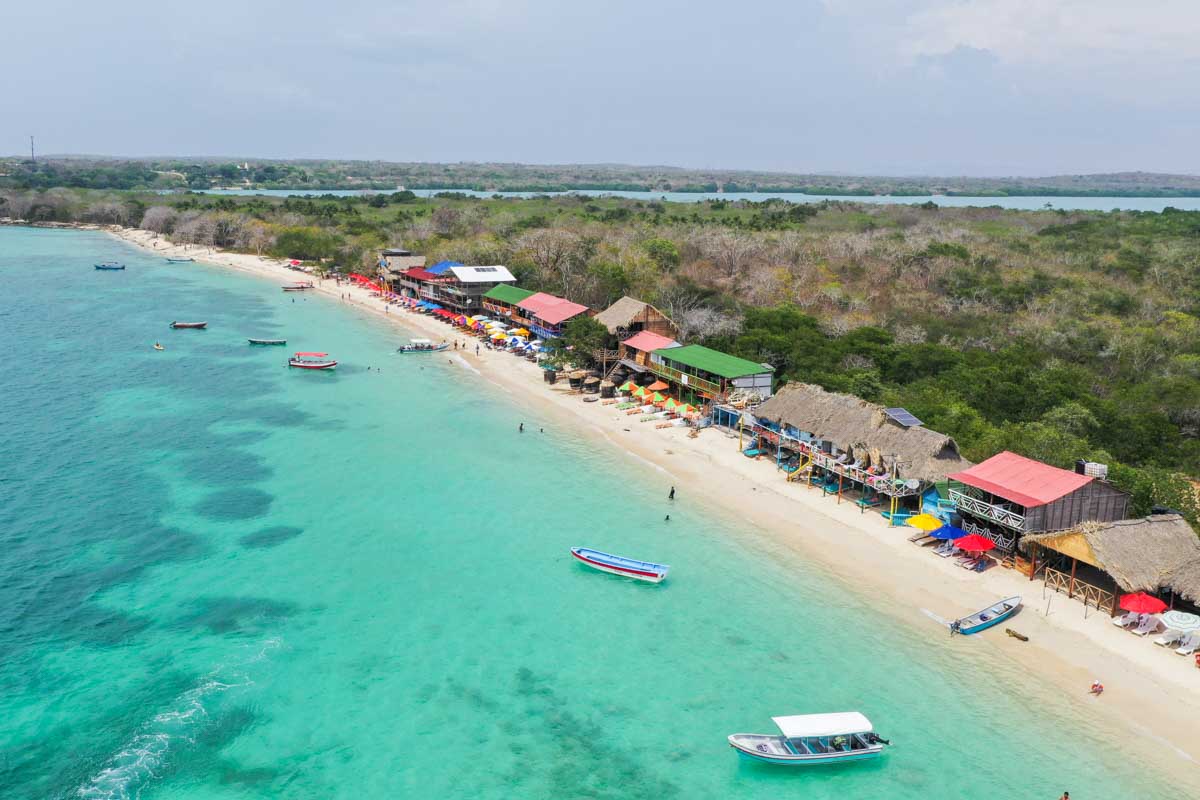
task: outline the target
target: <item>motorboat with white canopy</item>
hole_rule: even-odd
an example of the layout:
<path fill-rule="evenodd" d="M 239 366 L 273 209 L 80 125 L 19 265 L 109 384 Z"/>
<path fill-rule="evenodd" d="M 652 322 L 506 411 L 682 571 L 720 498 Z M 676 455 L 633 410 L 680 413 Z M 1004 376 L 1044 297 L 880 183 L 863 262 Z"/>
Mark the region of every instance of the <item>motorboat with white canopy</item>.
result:
<path fill-rule="evenodd" d="M 884 746 L 891 743 L 876 734 L 869 719 L 859 712 L 817 714 L 772 717 L 781 735 L 767 734 L 734 734 L 728 737 L 729 744 L 744 757 L 769 763 L 789 765 L 823 764 L 844 762 L 876 757 L 882 753 Z"/>

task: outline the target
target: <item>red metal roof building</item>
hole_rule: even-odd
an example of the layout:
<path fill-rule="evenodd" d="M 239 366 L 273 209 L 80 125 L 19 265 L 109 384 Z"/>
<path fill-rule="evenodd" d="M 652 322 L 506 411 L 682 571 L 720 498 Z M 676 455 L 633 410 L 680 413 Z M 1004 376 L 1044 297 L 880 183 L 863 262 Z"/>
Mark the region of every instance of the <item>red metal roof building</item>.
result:
<path fill-rule="evenodd" d="M 973 520 L 1012 543 L 1018 534 L 1065 530 L 1086 521 L 1106 522 L 1127 518 L 1130 496 L 1103 481 L 1005 451 L 967 469 L 949 475 L 950 495 L 963 519 L 967 530 Z M 995 525 L 1007 532 L 996 530 Z"/>
<path fill-rule="evenodd" d="M 537 336 L 543 339 L 560 337 L 562 333 L 562 323 L 582 314 L 589 313 L 589 307 L 539 291 L 518 303 L 517 307 L 527 313 L 528 325 Z"/>

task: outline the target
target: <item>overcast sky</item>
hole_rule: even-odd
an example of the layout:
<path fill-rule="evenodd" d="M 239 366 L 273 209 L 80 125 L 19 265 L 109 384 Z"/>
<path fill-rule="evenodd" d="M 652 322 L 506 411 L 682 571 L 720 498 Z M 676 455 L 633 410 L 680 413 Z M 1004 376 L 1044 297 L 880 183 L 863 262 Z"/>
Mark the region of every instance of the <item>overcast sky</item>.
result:
<path fill-rule="evenodd" d="M 604 0 L 236 0 L 62 2 L 6 2 L 0 51 L 0 153 L 25 152 L 32 133 L 45 153 L 363 158 L 408 161 L 602 162 L 883 174 L 1035 175 L 1132 170 L 1200 173 L 1200 4 L 1193 0 L 863 0 Z"/>

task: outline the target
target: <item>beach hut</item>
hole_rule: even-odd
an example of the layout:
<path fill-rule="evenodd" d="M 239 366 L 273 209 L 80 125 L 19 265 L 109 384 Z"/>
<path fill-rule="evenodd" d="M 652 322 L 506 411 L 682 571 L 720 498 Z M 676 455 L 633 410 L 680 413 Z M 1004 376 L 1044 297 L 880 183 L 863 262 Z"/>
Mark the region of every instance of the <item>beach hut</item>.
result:
<path fill-rule="evenodd" d="M 862 509 L 887 503 L 885 517 L 894 525 L 917 511 L 923 494 L 952 473 L 970 467 L 972 463 L 961 456 L 953 438 L 929 429 L 901 408 L 886 408 L 850 395 L 831 392 L 812 384 L 789 383 L 754 410 L 749 430 L 778 449 L 784 447 L 797 454 L 796 469 L 789 473 L 789 479 L 799 479 L 804 474 L 828 476 L 840 499 L 845 488 L 857 488 L 862 495 L 856 502 Z"/>
<path fill-rule="evenodd" d="M 610 333 L 622 339 L 644 331 L 653 333 L 672 340 L 679 334 L 674 322 L 652 305 L 628 296 L 624 296 L 596 316 L 597 321 L 604 325 Z"/>
<path fill-rule="evenodd" d="M 1031 581 L 1041 572 L 1045 586 L 1115 615 L 1121 594 L 1139 592 L 1155 593 L 1170 588 L 1176 595 L 1200 601 L 1200 581 L 1192 583 L 1187 576 L 1190 570 L 1197 570 L 1195 578 L 1200 580 L 1200 541 L 1189 524 L 1180 514 L 1154 514 L 1145 518 L 1081 523 L 1069 529 L 1023 535 L 1020 546 L 1030 557 L 1028 572 Z"/>
<path fill-rule="evenodd" d="M 771 397 L 774 368 L 768 364 L 756 363 L 698 345 L 685 345 L 654 350 L 650 355 L 648 367 L 658 378 L 681 386 L 680 391 L 694 393 L 709 399 L 719 398 L 736 391 L 754 394 L 761 398 Z"/>
<path fill-rule="evenodd" d="M 949 497 L 963 520 L 962 527 L 970 533 L 978 533 L 992 537 L 1005 553 L 1012 553 L 1017 540 L 1024 535 L 1066 530 L 1085 522 L 1107 522 L 1126 519 L 1131 496 L 1106 482 L 1093 476 L 1059 468 L 1005 450 L 974 466 L 949 474 Z"/>

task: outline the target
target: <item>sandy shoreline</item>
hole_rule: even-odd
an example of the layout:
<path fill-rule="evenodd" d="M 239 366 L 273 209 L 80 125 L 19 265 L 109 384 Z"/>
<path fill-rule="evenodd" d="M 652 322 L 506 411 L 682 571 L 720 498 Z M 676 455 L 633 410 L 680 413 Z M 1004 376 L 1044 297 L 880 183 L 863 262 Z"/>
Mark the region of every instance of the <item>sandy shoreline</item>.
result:
<path fill-rule="evenodd" d="M 544 385 L 537 366 L 511 355 L 484 350 L 476 357 L 473 341 L 433 318 L 385 306 L 365 290 L 324 279 L 315 290 L 437 339 L 469 341 L 469 350 L 449 353 L 460 366 L 510 393 L 529 408 L 530 424 L 561 423 L 603 438 L 636 457 L 665 470 L 682 498 L 706 498 L 744 521 L 740 535 L 762 536 L 872 597 L 872 604 L 900 621 L 919 626 L 923 608 L 949 619 L 979 609 L 1006 595 L 1022 594 L 1026 605 L 1010 626 L 1031 638 L 1026 644 L 1005 636 L 1003 625 L 972 638 L 978 647 L 1041 682 L 1047 691 L 1060 692 L 1076 710 L 1080 725 L 1115 731 L 1150 771 L 1168 770 L 1190 781 L 1200 781 L 1200 673 L 1192 661 L 1110 625 L 1107 614 L 1090 609 L 1085 620 L 1083 606 L 1009 570 L 993 569 L 981 575 L 967 572 L 907 542 L 908 529 L 889 528 L 876 512 L 863 513 L 852 503 L 823 497 L 818 490 L 786 482 L 773 464 L 743 458 L 733 437 L 712 429 L 691 440 L 683 428 L 657 429 L 599 403 L 585 403 L 562 387 Z M 106 228 L 114 236 L 163 256 L 188 257 L 283 282 L 294 281 L 298 275 L 276 259 L 170 244 L 150 231 Z M 1086 690 L 1095 677 L 1106 683 L 1106 693 L 1100 698 L 1089 697 Z M 929 622 L 931 647 L 945 633 Z"/>

